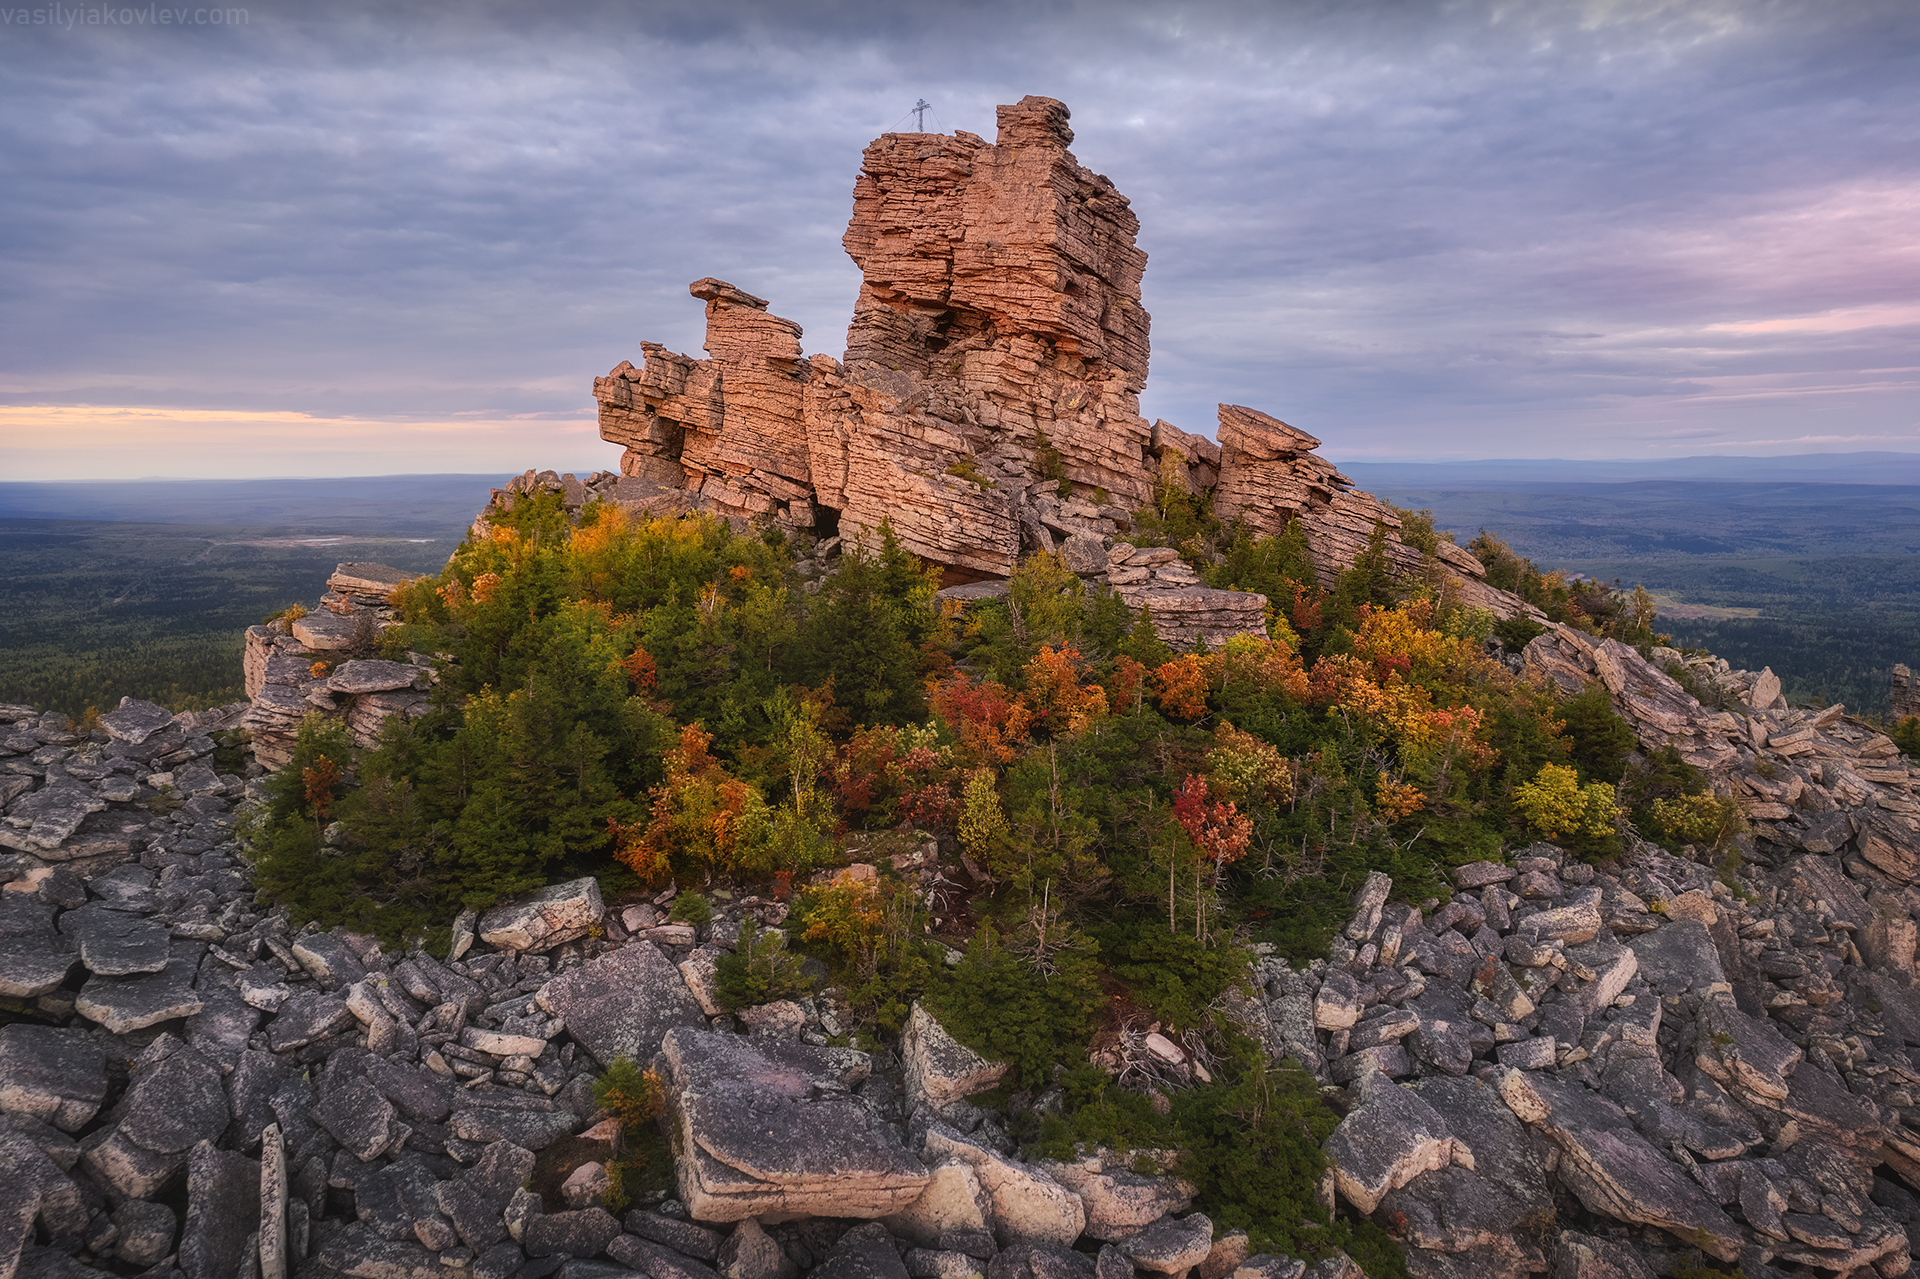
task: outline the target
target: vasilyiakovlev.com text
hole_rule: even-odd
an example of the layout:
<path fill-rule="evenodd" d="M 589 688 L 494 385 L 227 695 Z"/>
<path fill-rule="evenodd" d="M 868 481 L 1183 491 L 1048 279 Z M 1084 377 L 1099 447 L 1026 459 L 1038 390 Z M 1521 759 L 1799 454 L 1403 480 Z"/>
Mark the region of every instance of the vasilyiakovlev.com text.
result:
<path fill-rule="evenodd" d="M 113 26 L 120 27 L 188 25 L 248 25 L 249 10 L 234 8 L 164 8 L 152 5 L 142 8 L 104 8 L 72 7 L 57 4 L 49 8 L 0 8 L 0 26 L 58 26 L 70 29 L 77 26 Z"/>

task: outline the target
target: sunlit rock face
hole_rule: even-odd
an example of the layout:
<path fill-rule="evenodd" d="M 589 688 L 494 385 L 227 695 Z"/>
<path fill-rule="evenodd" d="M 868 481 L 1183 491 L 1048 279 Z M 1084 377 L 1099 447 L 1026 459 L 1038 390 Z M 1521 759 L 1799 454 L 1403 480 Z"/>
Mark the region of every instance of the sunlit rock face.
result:
<path fill-rule="evenodd" d="M 907 550 L 945 568 L 950 584 L 1007 577 L 1024 553 L 1058 550 L 1082 577 L 1105 577 L 1105 553 L 1132 531 L 1133 516 L 1161 485 L 1214 496 L 1217 512 L 1265 533 L 1302 521 L 1318 568 L 1328 576 L 1351 562 L 1377 522 L 1386 526 L 1395 571 L 1420 570 L 1421 554 L 1397 541 L 1398 518 L 1314 453 L 1318 440 L 1254 409 L 1222 405 L 1218 442 L 1139 415 L 1138 397 L 1148 374 L 1150 317 L 1139 300 L 1146 255 L 1137 245 L 1138 220 L 1114 183 L 1075 160 L 1065 105 L 1030 96 L 998 111 L 998 135 L 886 134 L 865 149 L 844 247 L 863 273 L 843 359 L 802 355 L 799 326 L 769 313 L 767 301 L 711 277 L 690 286 L 707 307 L 706 360 L 643 343 L 641 365 L 625 361 L 594 383 L 602 437 L 625 448 L 617 499 L 656 514 L 689 508 L 826 535 L 871 533 L 886 521 Z M 1155 616 L 1175 635 L 1230 633 L 1241 610 L 1196 586 L 1164 606 L 1192 617 Z M 1441 571 L 1458 578 L 1467 602 L 1510 614 L 1520 603 L 1485 586 L 1475 558 L 1445 544 Z"/>

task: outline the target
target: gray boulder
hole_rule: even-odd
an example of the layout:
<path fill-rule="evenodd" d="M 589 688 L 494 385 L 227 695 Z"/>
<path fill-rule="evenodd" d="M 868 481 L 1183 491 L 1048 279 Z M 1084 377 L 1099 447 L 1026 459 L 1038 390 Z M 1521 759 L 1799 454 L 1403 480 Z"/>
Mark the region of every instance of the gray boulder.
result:
<path fill-rule="evenodd" d="M 723 1243 L 715 1259 L 718 1273 L 725 1279 L 795 1279 L 799 1269 L 776 1241 L 752 1217 L 741 1221 Z"/>
<path fill-rule="evenodd" d="M 1068 1249 L 1086 1228 L 1086 1208 L 1079 1196 L 1041 1169 L 1004 1156 L 937 1121 L 928 1127 L 922 1149 L 928 1159 L 957 1159 L 971 1165 L 992 1206 L 992 1227 L 997 1240 L 1004 1249 L 1024 1245 L 1044 1245 Z"/>
<path fill-rule="evenodd" d="M 653 1279 L 718 1279 L 716 1272 L 708 1266 L 658 1242 L 631 1234 L 623 1234 L 609 1243 L 605 1249 L 608 1256 L 648 1275 Z"/>
<path fill-rule="evenodd" d="M 417 1243 L 385 1240 L 362 1222 L 355 1221 L 322 1233 L 315 1255 L 315 1274 L 335 1273 L 355 1279 L 471 1279 L 467 1270 L 443 1263 L 434 1252 Z"/>
<path fill-rule="evenodd" d="M 269 1045 L 275 1053 L 286 1053 L 313 1043 L 354 1024 L 355 1018 L 343 1000 L 311 990 L 301 990 L 286 999 L 268 1027 Z"/>
<path fill-rule="evenodd" d="M 106 1095 L 105 1055 L 84 1032 L 15 1022 L 0 1028 L 0 1111 L 31 1117 L 68 1133 L 77 1132 L 94 1117 Z"/>
<path fill-rule="evenodd" d="M 610 1243 L 621 1237 L 620 1222 L 601 1207 L 585 1209 L 538 1215 L 528 1221 L 520 1243 L 526 1254 L 535 1258 L 563 1254 L 576 1257 L 592 1257 L 604 1251 Z"/>
<path fill-rule="evenodd" d="M 259 1164 L 236 1153 L 216 1150 L 208 1140 L 194 1145 L 187 1159 L 188 1177 L 187 1212 L 176 1264 L 187 1279 L 231 1279 L 240 1273 L 258 1220 Z"/>
<path fill-rule="evenodd" d="M 1654 1279 L 1654 1275 L 1632 1250 L 1620 1242 L 1604 1239 L 1564 1229 L 1558 1235 L 1553 1279 Z"/>
<path fill-rule="evenodd" d="M 486 1250 L 508 1237 L 508 1229 L 502 1216 L 509 1201 L 531 1173 L 535 1163 L 535 1153 L 502 1140 L 489 1145 L 474 1166 L 455 1180 L 441 1183 L 437 1191 L 437 1204 L 466 1244 L 477 1251 Z"/>
<path fill-rule="evenodd" d="M 716 1261 L 726 1237 L 720 1232 L 696 1224 L 643 1209 L 634 1209 L 623 1216 L 622 1224 L 626 1232 L 667 1247 L 682 1255 L 710 1264 Z"/>
<path fill-rule="evenodd" d="M 1427 1172 L 1446 1167 L 1455 1159 L 1455 1140 L 1446 1122 L 1419 1095 L 1379 1073 L 1364 1075 L 1354 1087 L 1359 1099 L 1325 1143 L 1324 1150 L 1332 1164 L 1336 1190 L 1364 1214 L 1374 1213 L 1386 1193 Z"/>
<path fill-rule="evenodd" d="M 1191 1205 L 1196 1187 L 1178 1178 L 1137 1173 L 1124 1165 L 1107 1169 L 1097 1155 L 1073 1163 L 1041 1162 L 1038 1167 L 1079 1197 L 1085 1208 L 1084 1236 L 1105 1242 L 1118 1242 L 1134 1236 L 1168 1215 L 1183 1212 Z"/>
<path fill-rule="evenodd" d="M 849 1089 L 866 1075 L 870 1064 L 864 1053 L 676 1028 L 663 1039 L 670 1113 L 677 1130 L 677 1174 L 681 1198 L 696 1221 L 723 1222 L 775 1212 L 815 1216 L 878 1217 L 913 1203 L 929 1181 L 925 1166 L 902 1146 L 895 1130 Z"/>
<path fill-rule="evenodd" d="M 346 1150 L 362 1161 L 372 1160 L 393 1144 L 396 1113 L 393 1107 L 365 1077 L 355 1077 L 333 1085 L 311 1112 L 311 1118 Z"/>
<path fill-rule="evenodd" d="M 877 1223 L 867 1222 L 853 1228 L 838 1241 L 823 1262 L 812 1273 L 809 1279 L 910 1279 L 890 1234 Z M 669 1279 L 657 1274 L 655 1279 Z"/>
<path fill-rule="evenodd" d="M 1213 1229 L 1211 1220 L 1204 1214 L 1195 1212 L 1181 1218 L 1165 1217 L 1119 1244 L 1119 1251 L 1138 1269 L 1160 1274 L 1181 1275 L 1205 1260 L 1213 1247 Z"/>
<path fill-rule="evenodd" d="M 937 1108 L 996 1086 L 1007 1074 L 1009 1063 L 990 1061 L 953 1038 L 923 1006 L 916 1001 L 901 1038 L 907 1100 L 910 1107 L 926 1104 Z"/>
<path fill-rule="evenodd" d="M 113 1212 L 112 1219 L 118 1233 L 116 1248 L 120 1260 L 132 1265 L 145 1267 L 154 1265 L 172 1252 L 180 1224 L 173 1210 L 164 1204 L 130 1199 Z"/>
<path fill-rule="evenodd" d="M 137 1077 L 130 1089 L 119 1132 L 145 1149 L 162 1154 L 183 1153 L 200 1142 L 217 1139 L 229 1123 L 230 1111 L 219 1068 L 196 1050 L 183 1046 Z"/>
<path fill-rule="evenodd" d="M 1653 931 L 1633 936 L 1627 943 L 1637 957 L 1639 974 L 1661 995 L 1683 995 L 1696 990 L 1709 990 L 1726 982 L 1718 951 L 1705 925 L 1694 919 L 1676 919 Z"/>
<path fill-rule="evenodd" d="M 1745 1242 L 1744 1234 L 1676 1163 L 1640 1135 L 1621 1108 L 1599 1095 L 1539 1074 L 1503 1069 L 1498 1081 L 1501 1097 L 1518 1118 L 1546 1134 L 1560 1149 L 1559 1178 L 1590 1211 L 1618 1220 L 1656 1226 L 1693 1241 L 1706 1252 L 1723 1261 L 1736 1261 Z"/>
<path fill-rule="evenodd" d="M 503 1141 L 533 1151 L 540 1151 L 572 1133 L 579 1124 L 577 1117 L 567 1110 L 545 1111 L 510 1110 L 484 1107 L 473 1107 L 455 1111 L 449 1126 L 452 1134 L 460 1140 L 484 1144 Z"/>
<path fill-rule="evenodd" d="M 295 939 L 290 952 L 323 989 L 330 991 L 361 980 L 366 976 L 366 970 L 358 955 L 336 931 L 309 935 Z"/>
<path fill-rule="evenodd" d="M 1017 1244 L 998 1253 L 989 1262 L 986 1269 L 987 1279 L 1125 1279 L 1133 1274 L 1132 1266 L 1110 1246 L 1102 1250 L 1101 1259 L 1111 1257 L 1125 1270 L 1123 1275 L 1116 1266 L 1111 1274 L 1096 1262 L 1064 1245 L 1027 1242 Z"/>
<path fill-rule="evenodd" d="M 635 942 L 561 974 L 542 987 L 535 998 L 542 1009 L 563 1019 L 575 1041 L 603 1066 L 620 1057 L 639 1062 L 649 1061 L 660 1049 L 664 1035 L 674 1027 L 704 1027 L 705 1019 L 675 967 L 651 943 Z"/>
<path fill-rule="evenodd" d="M 600 923 L 605 910 L 596 879 L 585 877 L 518 896 L 486 912 L 477 922 L 479 937 L 488 944 L 514 951 L 542 951 L 579 938 Z"/>

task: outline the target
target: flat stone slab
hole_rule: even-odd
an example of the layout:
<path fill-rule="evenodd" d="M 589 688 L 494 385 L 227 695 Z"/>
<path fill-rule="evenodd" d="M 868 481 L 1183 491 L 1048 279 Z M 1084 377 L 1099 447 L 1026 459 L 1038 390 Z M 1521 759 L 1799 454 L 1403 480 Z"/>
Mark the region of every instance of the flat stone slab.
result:
<path fill-rule="evenodd" d="M 127 1109 L 119 1131 L 145 1149 L 164 1154 L 184 1153 L 200 1141 L 217 1139 L 229 1122 L 231 1114 L 219 1067 L 192 1048 L 182 1048 L 137 1077 L 129 1092 Z"/>
<path fill-rule="evenodd" d="M 290 628 L 294 639 L 309 649 L 324 651 L 332 651 L 349 648 L 353 645 L 357 627 L 353 619 L 323 610 L 293 621 Z"/>
<path fill-rule="evenodd" d="M 396 587 L 422 575 L 378 562 L 341 562 L 328 579 L 328 585 L 336 590 L 384 594 Z"/>
<path fill-rule="evenodd" d="M 660 1048 L 664 1036 L 675 1027 L 704 1027 L 706 1020 L 675 966 L 649 942 L 635 942 L 566 972 L 544 985 L 535 998 L 541 1008 L 563 1019 L 573 1039 L 603 1066 L 620 1056 L 646 1064 Z"/>
<path fill-rule="evenodd" d="M 39 934 L 0 936 L 0 996 L 35 998 L 50 993 L 63 985 L 79 962 L 78 954 L 61 949 L 68 943 L 49 930 Z"/>
<path fill-rule="evenodd" d="M 104 1054 L 86 1032 L 15 1022 L 0 1028 L 0 1110 L 26 1116 L 69 1133 L 78 1131 L 97 1114 L 107 1090 Z"/>
<path fill-rule="evenodd" d="M 1498 1077 L 1499 1094 L 1518 1118 L 1545 1133 L 1561 1149 L 1559 1179 L 1591 1211 L 1613 1219 L 1659 1227 L 1689 1241 L 1721 1261 L 1736 1261 L 1747 1241 L 1744 1233 L 1667 1154 L 1646 1141 L 1619 1106 L 1580 1086 L 1566 1084 L 1541 1074 L 1508 1069 Z"/>
<path fill-rule="evenodd" d="M 10 818 L 29 818 L 32 823 L 25 840 L 35 850 L 48 850 L 56 848 L 75 832 L 87 815 L 105 810 L 108 802 L 96 794 L 92 788 L 71 780 L 62 780 L 16 800 L 7 811 Z"/>
<path fill-rule="evenodd" d="M 100 725 L 115 740 L 137 745 L 144 742 L 151 736 L 172 724 L 174 713 L 153 703 L 128 697 L 123 699 L 119 707 L 100 718 Z"/>
<path fill-rule="evenodd" d="M 104 976 L 123 976 L 159 972 L 165 968 L 170 958 L 170 934 L 166 928 L 143 916 L 112 908 L 100 902 L 65 912 L 59 919 L 60 931 L 75 942 L 81 961 L 92 973 Z"/>
<path fill-rule="evenodd" d="M 194 1146 L 188 1158 L 187 1212 L 178 1253 L 178 1268 L 187 1276 L 239 1275 L 242 1271 L 242 1262 L 249 1240 L 258 1225 L 259 1164 L 237 1153 L 215 1149 L 209 1141 Z"/>
<path fill-rule="evenodd" d="M 131 977 L 92 976 L 76 998 L 76 1011 L 115 1034 L 124 1034 L 176 1018 L 194 1015 L 204 1007 L 204 998 L 192 988 L 205 945 L 175 939 L 170 960 L 161 972 Z"/>
<path fill-rule="evenodd" d="M 571 1134 L 580 1122 L 572 1112 L 564 1110 L 552 1111 L 509 1110 L 474 1107 L 455 1111 L 448 1128 L 456 1138 L 478 1144 L 501 1142 L 536 1152 Z"/>
<path fill-rule="evenodd" d="M 1631 937 L 1627 943 L 1637 956 L 1639 973 L 1660 995 L 1677 995 L 1726 982 L 1718 952 L 1705 925 L 1693 919 L 1676 919 L 1653 931 Z"/>
<path fill-rule="evenodd" d="M 410 688 L 422 681 L 428 673 L 422 668 L 411 664 L 380 659 L 359 659 L 347 661 L 334 671 L 327 681 L 327 687 L 337 694 L 358 694 Z"/>
<path fill-rule="evenodd" d="M 864 1076 L 871 1062 L 861 1053 L 679 1028 L 668 1032 L 661 1047 L 668 1066 L 670 1107 L 680 1135 L 677 1170 L 682 1200 L 697 1221 L 735 1221 L 773 1211 L 813 1216 L 878 1217 L 901 1210 L 918 1198 L 930 1178 L 925 1166 L 902 1145 L 896 1131 L 850 1091 L 851 1084 Z"/>

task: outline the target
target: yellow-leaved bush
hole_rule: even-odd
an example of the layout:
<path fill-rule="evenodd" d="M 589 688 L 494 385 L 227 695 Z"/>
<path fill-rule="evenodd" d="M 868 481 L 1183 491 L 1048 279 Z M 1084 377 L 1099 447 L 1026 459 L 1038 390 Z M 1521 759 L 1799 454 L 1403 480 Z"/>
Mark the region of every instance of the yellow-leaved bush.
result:
<path fill-rule="evenodd" d="M 1580 787 L 1576 770 L 1564 765 L 1548 764 L 1543 766 L 1534 779 L 1515 788 L 1514 804 L 1532 827 L 1549 839 L 1570 835 L 1585 835 L 1598 838 L 1613 833 L 1620 815 L 1613 788 L 1597 782 Z"/>

